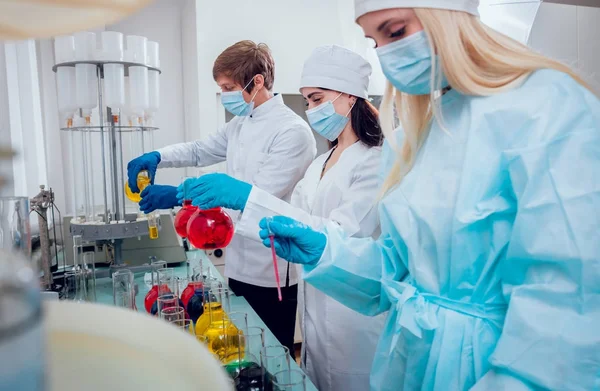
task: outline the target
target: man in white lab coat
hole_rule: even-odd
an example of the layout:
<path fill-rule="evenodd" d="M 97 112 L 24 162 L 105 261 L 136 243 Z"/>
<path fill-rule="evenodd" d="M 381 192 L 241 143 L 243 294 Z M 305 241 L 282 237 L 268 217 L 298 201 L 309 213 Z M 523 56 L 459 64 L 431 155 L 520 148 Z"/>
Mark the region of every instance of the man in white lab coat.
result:
<path fill-rule="evenodd" d="M 207 139 L 172 145 L 143 155 L 128 163 L 129 185 L 133 192 L 137 190 L 136 178 L 140 171 L 147 170 L 153 182 L 157 168 L 197 166 L 207 166 L 226 161 L 227 174 L 254 185 L 283 200 L 289 201 L 293 190 L 316 155 L 315 141 L 308 124 L 284 104 L 281 95 L 272 94 L 274 78 L 274 62 L 268 46 L 250 41 L 241 41 L 228 48 L 216 59 L 213 69 L 213 77 L 222 90 L 221 100 L 226 109 L 236 116 Z M 234 293 L 245 298 L 283 345 L 287 346 L 293 356 L 293 340 L 295 327 L 297 287 L 296 269 L 279 258 L 279 269 L 284 301 L 279 303 L 270 251 L 255 241 L 236 234 L 227 249 L 225 274 Z M 146 213 L 156 209 L 167 209 L 178 205 L 176 186 L 150 185 L 141 193 L 140 209 Z"/>

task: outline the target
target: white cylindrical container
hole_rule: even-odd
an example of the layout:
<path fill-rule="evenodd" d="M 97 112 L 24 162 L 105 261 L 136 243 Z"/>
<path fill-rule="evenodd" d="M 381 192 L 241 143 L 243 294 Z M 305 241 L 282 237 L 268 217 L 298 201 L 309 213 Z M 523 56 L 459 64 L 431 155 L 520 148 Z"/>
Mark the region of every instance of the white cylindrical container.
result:
<path fill-rule="evenodd" d="M 77 64 L 75 68 L 76 80 L 76 96 L 78 107 L 82 109 L 83 116 L 86 120 L 86 124 L 90 123 L 92 110 L 97 106 L 98 87 L 97 82 L 97 66 L 93 64 Z M 79 32 L 74 35 L 75 47 L 75 61 L 93 61 L 96 50 L 96 37 L 94 33 L 88 32 Z"/>
<path fill-rule="evenodd" d="M 75 76 L 75 68 L 71 67 L 58 67 L 56 72 L 57 78 L 58 107 L 61 118 L 61 127 L 71 127 L 73 124 L 73 116 L 78 107 L 76 101 Z"/>
<path fill-rule="evenodd" d="M 124 66 L 121 64 L 111 64 L 109 63 L 104 65 L 104 87 L 105 93 L 104 97 L 106 105 L 111 108 L 113 115 L 119 115 L 122 110 L 125 106 L 125 87 Z"/>
<path fill-rule="evenodd" d="M 58 64 L 67 62 L 71 62 L 75 60 L 75 50 L 74 37 L 69 35 L 63 36 L 58 36 L 54 38 L 54 43 L 55 63 Z"/>
<path fill-rule="evenodd" d="M 75 68 L 76 84 L 76 94 L 77 106 L 82 109 L 82 115 L 88 126 L 91 122 L 91 115 L 92 111 L 97 105 L 98 90 L 97 71 L 97 66 L 93 64 L 76 64 Z"/>
<path fill-rule="evenodd" d="M 123 47 L 123 37 L 122 33 L 113 31 L 105 31 L 101 33 L 101 46 L 103 60 L 110 61 L 123 61 L 124 52 Z"/>
<path fill-rule="evenodd" d="M 130 100 L 129 105 L 130 113 L 136 120 L 137 124 L 142 124 L 145 113 L 148 109 L 149 105 L 148 69 L 146 67 L 136 66 L 129 67 L 129 96 Z"/>
<path fill-rule="evenodd" d="M 79 32 L 74 34 L 75 58 L 76 61 L 91 61 L 95 60 L 96 44 L 96 37 L 95 33 L 89 32 Z"/>
<path fill-rule="evenodd" d="M 127 61 L 135 63 L 144 64 L 144 66 L 147 62 L 147 39 L 146 37 L 130 35 L 126 37 L 127 45 L 128 57 Z"/>
<path fill-rule="evenodd" d="M 160 95 L 159 72 L 155 70 L 148 70 L 148 77 L 149 99 L 148 109 L 146 113 L 146 122 L 151 125 L 154 115 L 158 110 L 160 102 Z M 153 68 L 160 68 L 159 51 L 159 46 L 157 42 L 151 41 L 147 41 L 148 65 Z"/>

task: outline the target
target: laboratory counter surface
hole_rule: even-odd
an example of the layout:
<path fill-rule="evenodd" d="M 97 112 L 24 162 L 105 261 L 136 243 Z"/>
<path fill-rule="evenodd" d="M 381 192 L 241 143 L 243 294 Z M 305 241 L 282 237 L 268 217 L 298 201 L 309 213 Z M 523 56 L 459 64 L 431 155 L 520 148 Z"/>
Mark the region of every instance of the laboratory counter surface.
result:
<path fill-rule="evenodd" d="M 262 327 L 265 331 L 265 345 L 281 345 L 280 343 L 248 303 L 245 298 L 236 296 L 231 293 L 231 311 L 236 312 L 243 312 L 247 313 L 248 327 Z M 113 290 L 111 277 L 97 279 L 96 284 L 96 295 L 98 303 L 112 305 L 113 301 L 112 290 Z M 144 298 L 151 287 L 145 283 L 144 278 L 145 273 L 135 274 L 134 281 L 138 288 L 138 292 L 136 296 L 136 306 L 139 311 L 145 313 L 144 304 Z M 206 256 L 203 251 L 199 251 L 201 257 L 204 270 L 209 272 L 210 275 L 225 284 L 225 280 Z M 187 277 L 187 265 L 174 267 L 174 274 L 178 277 Z M 307 386 L 305 391 L 317 391 L 317 389 L 307 376 L 306 381 Z M 290 358 L 291 365 L 291 369 L 302 371 L 295 361 Z"/>

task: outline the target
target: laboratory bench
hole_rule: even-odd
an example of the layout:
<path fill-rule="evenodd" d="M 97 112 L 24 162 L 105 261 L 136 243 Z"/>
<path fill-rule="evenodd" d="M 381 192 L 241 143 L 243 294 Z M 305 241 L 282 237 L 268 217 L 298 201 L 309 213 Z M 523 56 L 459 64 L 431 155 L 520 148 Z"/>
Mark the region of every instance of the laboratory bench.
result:
<path fill-rule="evenodd" d="M 265 331 L 265 345 L 281 345 L 280 343 L 244 298 L 235 296 L 231 292 L 231 311 L 236 312 L 243 312 L 247 313 L 248 327 L 262 327 Z M 98 303 L 113 305 L 112 282 L 110 277 L 96 279 L 96 299 Z M 134 280 L 138 290 L 136 297 L 136 306 L 139 311 L 145 313 L 144 302 L 144 298 L 151 287 L 143 281 L 145 273 L 135 274 Z M 203 251 L 198 251 L 202 260 L 204 271 L 208 273 L 213 277 L 225 284 L 224 278 L 210 261 Z M 174 268 L 174 274 L 178 277 L 187 277 L 187 264 L 182 266 L 178 266 Z M 318 391 L 315 387 L 307 376 L 307 391 Z M 291 369 L 302 371 L 295 361 L 290 358 Z"/>

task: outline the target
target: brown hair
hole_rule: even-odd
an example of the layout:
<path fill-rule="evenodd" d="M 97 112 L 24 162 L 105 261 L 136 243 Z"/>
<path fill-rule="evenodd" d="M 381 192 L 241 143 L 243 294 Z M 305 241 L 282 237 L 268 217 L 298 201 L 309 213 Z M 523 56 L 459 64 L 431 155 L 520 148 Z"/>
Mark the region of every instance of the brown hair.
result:
<path fill-rule="evenodd" d="M 218 76 L 223 75 L 231 78 L 243 87 L 248 84 L 247 91 L 251 91 L 254 87 L 254 77 L 259 74 L 264 77 L 264 85 L 267 90 L 272 90 L 274 81 L 274 61 L 269 48 L 266 44 L 262 43 L 257 44 L 250 40 L 243 40 L 229 47 L 220 54 L 215 61 L 213 67 L 213 78 L 216 80 Z"/>

